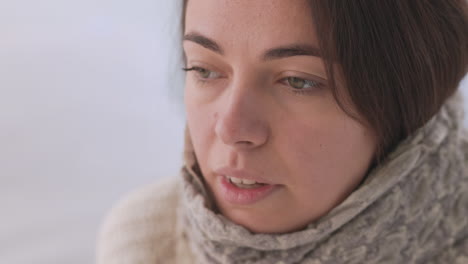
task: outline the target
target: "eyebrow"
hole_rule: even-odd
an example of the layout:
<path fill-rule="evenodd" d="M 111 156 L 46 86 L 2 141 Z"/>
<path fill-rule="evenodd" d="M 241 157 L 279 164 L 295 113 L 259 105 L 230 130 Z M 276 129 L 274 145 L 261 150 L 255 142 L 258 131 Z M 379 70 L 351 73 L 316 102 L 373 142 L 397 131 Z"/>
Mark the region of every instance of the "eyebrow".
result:
<path fill-rule="evenodd" d="M 190 41 L 198 44 L 205 48 L 213 51 L 219 54 L 223 55 L 225 53 L 224 52 L 216 42 L 200 34 L 192 32 L 185 35 L 184 34 L 183 40 L 186 41 Z"/>
<path fill-rule="evenodd" d="M 271 49 L 266 52 L 263 57 L 263 60 L 269 60 L 278 59 L 295 56 L 311 56 L 320 57 L 320 50 L 310 45 L 306 45 L 294 44 L 293 45 L 285 46 L 280 47 Z"/>
<path fill-rule="evenodd" d="M 295 56 L 310 56 L 321 57 L 321 53 L 319 49 L 313 46 L 305 44 L 294 44 L 290 45 L 282 46 L 267 50 L 261 58 L 266 61 L 269 60 L 280 59 Z M 192 32 L 184 35 L 183 40 L 186 41 L 190 41 L 200 45 L 203 47 L 221 55 L 225 55 L 223 49 L 213 40 L 198 33 Z"/>

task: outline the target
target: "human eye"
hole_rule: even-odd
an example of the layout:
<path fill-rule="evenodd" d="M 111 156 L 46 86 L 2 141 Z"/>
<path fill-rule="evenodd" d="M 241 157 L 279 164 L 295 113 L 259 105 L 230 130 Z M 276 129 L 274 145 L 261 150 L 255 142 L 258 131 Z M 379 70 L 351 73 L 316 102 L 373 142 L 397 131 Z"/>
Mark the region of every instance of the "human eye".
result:
<path fill-rule="evenodd" d="M 221 77 L 221 74 L 217 72 L 209 70 L 208 69 L 196 66 L 194 67 L 188 68 L 184 68 L 182 69 L 186 72 L 191 72 L 191 71 L 195 72 L 200 79 L 204 81 L 210 80 L 213 79 L 217 79 Z"/>
<path fill-rule="evenodd" d="M 282 79 L 281 82 L 291 88 L 292 92 L 299 94 L 303 94 L 312 92 L 315 89 L 322 87 L 321 83 L 316 81 L 310 80 L 303 78 L 290 76 Z"/>

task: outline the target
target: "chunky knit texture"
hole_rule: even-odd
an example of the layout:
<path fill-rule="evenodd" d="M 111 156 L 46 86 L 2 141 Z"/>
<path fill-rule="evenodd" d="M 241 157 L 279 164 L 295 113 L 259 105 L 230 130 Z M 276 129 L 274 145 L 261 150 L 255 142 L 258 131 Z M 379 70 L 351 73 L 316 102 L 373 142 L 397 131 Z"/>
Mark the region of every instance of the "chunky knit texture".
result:
<path fill-rule="evenodd" d="M 212 210 L 213 201 L 209 200 L 198 169 L 188 133 L 186 139 L 185 165 L 181 176 L 134 192 L 111 211 L 100 233 L 98 247 L 98 263 L 254 263 L 417 263 L 468 263 L 468 133 L 462 129 L 463 110 L 460 94 L 455 94 L 427 124 L 401 143 L 386 159 L 382 165 L 372 170 L 364 183 L 343 202 L 327 214 L 301 231 L 279 235 L 265 234 L 253 234 L 241 226 L 235 224 Z"/>

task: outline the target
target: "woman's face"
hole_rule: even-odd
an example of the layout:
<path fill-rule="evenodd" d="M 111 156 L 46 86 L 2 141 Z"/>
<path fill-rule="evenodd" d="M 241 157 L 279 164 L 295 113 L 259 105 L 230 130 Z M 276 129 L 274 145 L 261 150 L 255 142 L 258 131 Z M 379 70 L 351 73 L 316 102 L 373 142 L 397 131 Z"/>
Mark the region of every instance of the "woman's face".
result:
<path fill-rule="evenodd" d="M 309 6 L 306 0 L 287 1 L 283 0 L 255 1 L 247 0 L 188 0 L 183 46 L 187 60 L 185 98 L 188 126 L 198 162 L 204 177 L 220 211 L 224 216 L 254 232 L 265 233 L 278 233 L 295 231 L 322 216 L 346 198 L 356 187 L 363 178 L 371 163 L 376 146 L 376 140 L 372 131 L 345 114 L 336 103 L 327 84 L 327 77 L 320 53 Z"/>

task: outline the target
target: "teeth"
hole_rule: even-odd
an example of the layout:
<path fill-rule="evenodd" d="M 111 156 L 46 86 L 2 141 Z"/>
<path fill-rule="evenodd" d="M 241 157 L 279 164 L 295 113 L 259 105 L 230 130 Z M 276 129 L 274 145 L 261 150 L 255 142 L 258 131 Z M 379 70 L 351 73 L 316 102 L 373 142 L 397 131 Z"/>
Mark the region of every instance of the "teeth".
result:
<path fill-rule="evenodd" d="M 243 180 L 238 178 L 232 177 L 227 177 L 234 183 L 240 184 L 243 183 Z"/>
<path fill-rule="evenodd" d="M 242 184 L 251 185 L 256 183 L 256 181 L 250 180 L 244 180 L 246 179 L 242 180 Z"/>
<path fill-rule="evenodd" d="M 234 177 L 231 177 L 227 176 L 228 179 L 233 183 L 237 184 L 252 185 L 256 184 L 257 182 L 253 180 L 242 179 Z"/>

